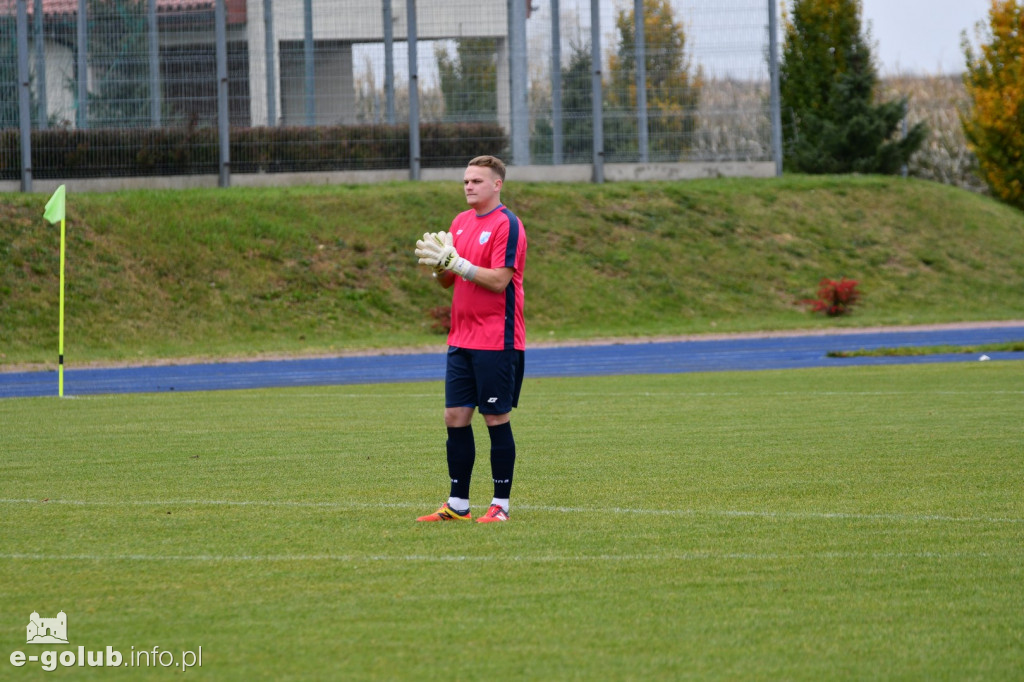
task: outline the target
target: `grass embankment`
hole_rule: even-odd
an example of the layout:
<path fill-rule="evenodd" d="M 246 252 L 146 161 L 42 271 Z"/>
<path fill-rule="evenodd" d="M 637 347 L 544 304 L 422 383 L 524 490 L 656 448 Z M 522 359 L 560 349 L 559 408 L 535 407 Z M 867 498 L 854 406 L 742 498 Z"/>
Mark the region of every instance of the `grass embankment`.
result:
<path fill-rule="evenodd" d="M 931 182 L 871 177 L 787 177 L 779 180 L 731 179 L 667 183 L 583 185 L 509 183 L 503 198 L 526 224 L 530 245 L 527 280 L 528 329 L 531 342 L 579 338 L 1024 318 L 1024 215 L 987 198 Z M 69 195 L 65 346 L 69 365 L 90 361 L 151 361 L 164 358 L 305 354 L 441 343 L 428 312 L 449 300 L 412 256 L 413 242 L 425 231 L 442 230 L 464 205 L 458 184 L 423 183 L 309 188 L 148 191 Z M 59 230 L 42 221 L 44 195 L 0 195 L 0 366 L 25 363 L 55 364 L 57 347 Z M 863 298 L 852 317 L 832 321 L 809 313 L 799 300 L 813 297 L 821 277 L 858 279 Z"/>
<path fill-rule="evenodd" d="M 853 357 L 880 357 L 893 356 L 906 357 L 958 353 L 971 354 L 989 352 L 1024 352 L 1024 341 L 1015 342 L 959 346 L 944 345 L 938 346 L 916 346 L 870 349 L 864 349 L 852 351 L 831 351 L 827 353 L 828 357 L 848 358 Z"/>

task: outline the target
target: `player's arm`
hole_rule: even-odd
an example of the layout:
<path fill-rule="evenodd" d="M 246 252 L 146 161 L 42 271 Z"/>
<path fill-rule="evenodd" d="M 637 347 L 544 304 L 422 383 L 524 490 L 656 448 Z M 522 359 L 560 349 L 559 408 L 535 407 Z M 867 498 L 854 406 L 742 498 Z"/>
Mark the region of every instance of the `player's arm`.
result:
<path fill-rule="evenodd" d="M 495 293 L 499 293 L 505 290 L 511 280 L 514 273 L 513 268 L 506 267 L 495 269 L 477 267 L 471 281 L 475 284 Z M 434 276 L 440 286 L 446 289 L 453 285 L 457 276 L 450 270 L 435 271 Z"/>
<path fill-rule="evenodd" d="M 478 267 L 474 278 L 473 283 L 495 293 L 500 293 L 506 289 L 514 274 L 514 269 L 510 267 L 504 267 L 495 269 Z"/>

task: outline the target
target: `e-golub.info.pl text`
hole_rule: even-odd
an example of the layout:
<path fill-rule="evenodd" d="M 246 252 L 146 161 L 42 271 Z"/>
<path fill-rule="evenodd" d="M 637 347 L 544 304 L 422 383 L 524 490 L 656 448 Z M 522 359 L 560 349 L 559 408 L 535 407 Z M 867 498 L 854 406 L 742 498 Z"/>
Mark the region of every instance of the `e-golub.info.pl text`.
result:
<path fill-rule="evenodd" d="M 87 650 L 83 645 L 76 648 L 63 651 L 49 650 L 31 654 L 18 650 L 11 653 L 10 658 L 11 666 L 20 667 L 38 663 L 43 671 L 53 671 L 60 667 L 155 667 L 172 668 L 182 671 L 202 666 L 202 646 L 196 651 L 181 651 L 177 653 L 157 647 L 137 650 L 133 647 L 125 654 L 108 645 L 104 650 Z"/>

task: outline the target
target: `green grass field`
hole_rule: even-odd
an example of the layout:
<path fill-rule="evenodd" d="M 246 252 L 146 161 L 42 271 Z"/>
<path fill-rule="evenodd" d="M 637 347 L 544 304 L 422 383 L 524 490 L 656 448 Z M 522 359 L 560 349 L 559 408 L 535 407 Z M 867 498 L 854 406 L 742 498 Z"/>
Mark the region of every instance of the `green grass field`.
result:
<path fill-rule="evenodd" d="M 39 663 L 12 668 L 10 653 L 53 650 L 203 651 L 202 665 L 185 676 L 222 680 L 678 680 L 1019 679 L 1024 666 L 1024 382 L 1024 363 L 994 362 L 837 369 L 530 380 L 514 418 L 519 454 L 511 523 L 494 525 L 414 523 L 447 496 L 439 383 L 224 392 L 1 400 L 0 587 L 0 678 L 35 678 Z M 66 611 L 70 646 L 24 644 L 29 613 L 51 617 Z M 172 679 L 174 668 L 57 668 L 76 678 Z M 476 422 L 479 454 L 472 503 L 479 514 L 491 499 L 485 428 Z"/>

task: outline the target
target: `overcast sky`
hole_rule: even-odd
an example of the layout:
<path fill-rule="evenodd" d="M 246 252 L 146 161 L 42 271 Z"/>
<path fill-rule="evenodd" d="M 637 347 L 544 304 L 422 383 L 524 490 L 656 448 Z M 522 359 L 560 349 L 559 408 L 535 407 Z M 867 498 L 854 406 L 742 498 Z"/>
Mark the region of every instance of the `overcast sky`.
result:
<path fill-rule="evenodd" d="M 963 73 L 965 61 L 960 46 L 962 32 L 966 30 L 973 43 L 975 23 L 986 21 L 991 0 L 862 0 L 864 29 L 869 25 L 881 75 Z M 767 77 L 764 50 L 766 0 L 675 0 L 681 18 L 693 33 L 688 36 L 688 47 L 708 74 L 760 78 Z M 589 39 L 590 0 L 560 0 L 563 18 L 562 35 L 564 61 L 574 38 Z M 550 32 L 550 1 L 535 0 L 535 9 L 528 24 L 532 64 L 546 64 Z M 363 69 L 369 62 L 379 84 L 383 79 L 383 47 L 379 44 L 356 45 L 356 70 Z M 432 45 L 422 45 L 419 51 L 421 86 L 434 87 L 437 77 Z M 602 31 L 606 41 L 615 37 L 614 11 L 616 7 L 632 7 L 632 0 L 602 2 Z M 405 42 L 395 44 L 395 72 L 399 80 L 407 74 Z M 776 0 L 780 15 L 783 4 L 793 0 Z"/>
<path fill-rule="evenodd" d="M 960 46 L 961 34 L 965 29 L 974 43 L 974 25 L 979 21 L 987 21 L 991 0 L 862 0 L 864 24 L 870 22 L 872 35 L 877 47 L 877 55 L 882 75 L 901 73 L 961 73 L 964 69 L 964 60 Z"/>

